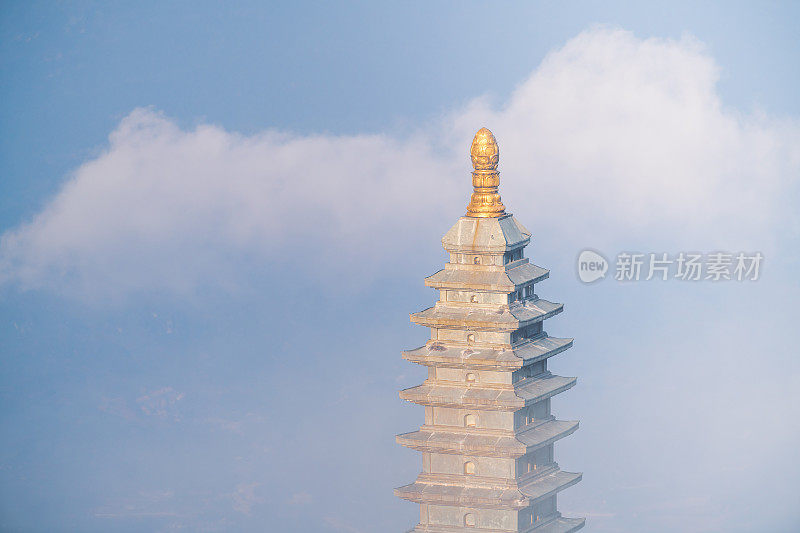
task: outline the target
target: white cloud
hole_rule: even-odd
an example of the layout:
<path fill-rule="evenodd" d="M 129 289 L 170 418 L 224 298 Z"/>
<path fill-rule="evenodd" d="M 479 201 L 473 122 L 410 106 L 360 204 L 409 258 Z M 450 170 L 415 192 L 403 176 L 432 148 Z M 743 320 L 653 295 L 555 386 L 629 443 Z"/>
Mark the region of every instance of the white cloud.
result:
<path fill-rule="evenodd" d="M 462 136 L 475 124 L 488 123 L 501 141 L 501 159 L 505 176 L 504 193 L 511 205 L 527 210 L 541 232 L 566 238 L 575 232 L 594 239 L 583 244 L 604 243 L 624 235 L 627 239 L 665 235 L 683 238 L 683 246 L 711 239 L 719 246 L 749 243 L 763 244 L 764 231 L 793 211 L 783 195 L 794 188 L 800 163 L 800 124 L 725 110 L 716 89 L 719 68 L 696 40 L 688 37 L 678 41 L 656 39 L 638 40 L 630 33 L 599 28 L 581 34 L 545 59 L 537 70 L 515 90 L 509 101 L 498 111 L 479 100 L 454 117 L 456 136 Z"/>
<path fill-rule="evenodd" d="M 137 109 L 120 122 L 103 153 L 82 165 L 35 219 L 3 234 L 0 252 L 0 279 L 17 285 L 104 296 L 143 290 L 191 291 L 202 285 L 228 286 L 241 279 L 241 263 L 322 259 L 339 273 L 364 260 L 359 275 L 379 264 L 388 267 L 419 240 L 418 233 L 442 232 L 467 202 L 469 191 L 467 147 L 474 131 L 485 124 L 494 131 L 501 145 L 502 194 L 507 205 L 528 225 L 552 238 L 575 244 L 601 246 L 656 235 L 683 246 L 768 247 L 777 227 L 797 232 L 795 180 L 800 166 L 800 128 L 796 122 L 726 110 L 716 90 L 719 68 L 696 40 L 641 40 L 624 31 L 598 28 L 583 33 L 550 54 L 498 109 L 480 98 L 404 139 L 386 135 L 340 136 L 293 136 L 271 131 L 247 137 L 207 124 L 186 132 L 155 110 Z"/>

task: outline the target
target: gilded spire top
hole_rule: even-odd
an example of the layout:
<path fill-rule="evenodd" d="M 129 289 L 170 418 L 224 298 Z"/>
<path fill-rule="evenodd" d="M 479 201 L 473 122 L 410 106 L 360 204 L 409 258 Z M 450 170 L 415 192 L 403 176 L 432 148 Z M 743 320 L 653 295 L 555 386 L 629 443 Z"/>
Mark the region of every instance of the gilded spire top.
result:
<path fill-rule="evenodd" d="M 475 170 L 496 170 L 499 162 L 499 147 L 495 138 L 491 131 L 484 127 L 479 130 L 475 135 L 472 142 L 470 150 L 470 154 L 473 166 Z"/>
<path fill-rule="evenodd" d="M 473 167 L 472 179 L 474 191 L 467 209 L 467 216 L 482 218 L 495 218 L 505 214 L 505 209 L 498 192 L 499 182 L 499 173 L 497 169 L 499 161 L 499 147 L 495 138 L 491 131 L 486 128 L 481 128 L 474 137 L 471 145 L 470 154 Z"/>

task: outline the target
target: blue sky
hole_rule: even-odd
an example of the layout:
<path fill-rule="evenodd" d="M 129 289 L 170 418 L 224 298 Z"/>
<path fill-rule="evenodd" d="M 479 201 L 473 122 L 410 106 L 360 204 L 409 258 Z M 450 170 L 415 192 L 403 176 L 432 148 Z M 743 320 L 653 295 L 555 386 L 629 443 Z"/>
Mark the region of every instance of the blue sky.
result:
<path fill-rule="evenodd" d="M 409 324 L 408 313 L 430 306 L 435 297 L 421 282 L 445 262 L 439 239 L 464 209 L 469 193 L 468 141 L 482 125 L 492 129 L 500 142 L 503 202 L 535 235 L 528 255 L 553 274 L 536 292 L 567 307 L 547 331 L 576 338 L 576 346 L 553 362 L 556 373 L 579 376 L 579 385 L 553 405 L 561 417 L 581 419 L 581 430 L 557 449 L 561 467 L 584 472 L 584 482 L 564 493 L 559 505 L 565 513 L 588 516 L 587 531 L 794 531 L 800 523 L 796 502 L 798 426 L 791 408 L 800 401 L 796 325 L 800 125 L 798 121 L 798 7 L 791 3 L 525 3 L 281 4 L 133 3 L 18 3 L 0 6 L 0 232 L 0 417 L 0 529 L 13 531 L 263 531 L 399 532 L 415 523 L 416 507 L 393 497 L 391 488 L 411 481 L 419 470 L 418 455 L 394 444 L 394 435 L 421 424 L 422 409 L 401 403 L 395 392 L 423 380 L 424 371 L 400 360 L 400 351 L 424 343 L 426 332 Z M 586 246 L 612 257 L 619 252 L 763 251 L 765 259 L 761 280 L 743 283 L 578 283 L 574 258 Z"/>

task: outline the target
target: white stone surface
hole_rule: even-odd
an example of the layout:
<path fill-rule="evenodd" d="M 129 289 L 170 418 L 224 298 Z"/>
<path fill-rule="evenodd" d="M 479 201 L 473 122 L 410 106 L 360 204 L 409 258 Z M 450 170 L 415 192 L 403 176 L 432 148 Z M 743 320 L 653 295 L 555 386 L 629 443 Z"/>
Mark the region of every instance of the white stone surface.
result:
<path fill-rule="evenodd" d="M 557 510 L 556 494 L 581 480 L 581 474 L 561 471 L 553 459 L 553 443 L 576 432 L 579 422 L 557 420 L 550 412 L 550 398 L 575 386 L 577 378 L 556 376 L 547 371 L 547 360 L 572 346 L 572 339 L 551 338 L 544 331 L 541 323 L 563 311 L 563 305 L 539 298 L 534 292 L 534 285 L 548 278 L 549 271 L 529 263 L 522 252 L 532 234 L 508 214 L 498 218 L 460 218 L 444 237 L 442 243 L 451 256 L 444 269 L 425 279 L 425 284 L 439 290 L 439 300 L 434 306 L 411 315 L 412 322 L 431 328 L 431 340 L 422 347 L 402 353 L 405 359 L 429 367 L 429 377 L 423 384 L 400 391 L 400 397 L 425 407 L 425 421 L 419 430 L 396 436 L 398 443 L 423 453 L 423 468 L 416 481 L 395 490 L 397 495 L 420 505 L 420 522 L 412 532 L 555 533 L 575 531 L 584 525 L 584 519 L 564 519 Z"/>

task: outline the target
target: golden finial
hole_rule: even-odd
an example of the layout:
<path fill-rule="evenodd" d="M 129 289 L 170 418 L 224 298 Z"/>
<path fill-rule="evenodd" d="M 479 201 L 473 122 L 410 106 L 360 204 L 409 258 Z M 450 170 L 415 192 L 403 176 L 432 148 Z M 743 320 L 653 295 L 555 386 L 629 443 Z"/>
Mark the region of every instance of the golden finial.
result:
<path fill-rule="evenodd" d="M 476 134 L 471 144 L 470 155 L 474 169 L 472 173 L 472 181 L 474 189 L 467 210 L 467 216 L 485 218 L 495 218 L 505 214 L 505 209 L 498 192 L 499 182 L 499 173 L 497 169 L 499 161 L 499 148 L 496 140 L 491 131 L 486 128 L 482 128 Z"/>

